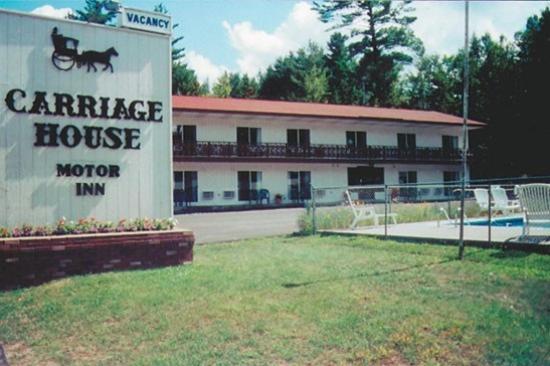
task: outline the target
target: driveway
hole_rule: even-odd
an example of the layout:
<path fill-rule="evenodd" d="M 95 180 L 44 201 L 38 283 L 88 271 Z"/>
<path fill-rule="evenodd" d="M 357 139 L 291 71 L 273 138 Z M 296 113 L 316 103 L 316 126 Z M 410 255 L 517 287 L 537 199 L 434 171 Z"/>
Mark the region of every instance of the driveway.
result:
<path fill-rule="evenodd" d="M 178 215 L 175 216 L 178 221 L 178 227 L 194 230 L 196 243 L 200 244 L 236 240 L 266 236 L 281 235 L 290 234 L 298 230 L 297 220 L 300 214 L 304 212 L 304 208 L 291 208 L 287 209 L 259 210 L 233 212 L 201 213 Z"/>

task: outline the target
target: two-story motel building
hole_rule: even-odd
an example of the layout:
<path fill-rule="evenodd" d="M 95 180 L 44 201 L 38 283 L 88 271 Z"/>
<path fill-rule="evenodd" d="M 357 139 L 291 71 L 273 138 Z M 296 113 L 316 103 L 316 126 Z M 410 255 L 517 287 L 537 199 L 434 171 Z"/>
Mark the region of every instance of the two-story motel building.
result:
<path fill-rule="evenodd" d="M 282 198 L 282 203 L 297 203 L 311 198 L 310 186 L 325 187 L 455 181 L 459 179 L 462 118 L 452 115 L 430 111 L 276 101 L 173 96 L 173 143 L 174 195 L 175 205 L 212 206 L 239 205 L 254 203 L 268 194 L 272 204 L 277 196 Z M 484 124 L 469 120 L 469 128 L 479 128 Z M 318 197 L 332 201 L 335 197 Z"/>

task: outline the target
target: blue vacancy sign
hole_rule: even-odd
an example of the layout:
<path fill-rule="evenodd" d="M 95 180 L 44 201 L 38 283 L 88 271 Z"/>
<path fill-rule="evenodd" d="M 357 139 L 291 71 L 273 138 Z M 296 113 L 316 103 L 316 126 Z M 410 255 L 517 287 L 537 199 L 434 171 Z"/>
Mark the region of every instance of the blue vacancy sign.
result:
<path fill-rule="evenodd" d="M 170 34 L 172 26 L 170 16 L 164 14 L 129 8 L 122 8 L 122 9 L 119 19 L 119 25 L 123 27 L 166 34 Z"/>

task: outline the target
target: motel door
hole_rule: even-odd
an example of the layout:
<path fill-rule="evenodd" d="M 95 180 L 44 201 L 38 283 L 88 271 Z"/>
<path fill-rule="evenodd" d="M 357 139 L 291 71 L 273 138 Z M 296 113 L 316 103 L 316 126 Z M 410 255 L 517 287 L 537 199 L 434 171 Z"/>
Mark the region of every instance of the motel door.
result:
<path fill-rule="evenodd" d="M 196 144 L 196 126 L 192 125 L 173 125 L 173 143 L 178 145 L 185 144 Z"/>
<path fill-rule="evenodd" d="M 377 185 L 384 185 L 384 168 L 379 168 L 364 166 L 359 166 L 355 167 L 348 168 L 348 185 L 351 186 Z"/>
<path fill-rule="evenodd" d="M 198 186 L 197 171 L 187 171 L 183 172 L 179 171 L 175 171 L 173 174 L 174 180 L 174 191 L 173 195 L 174 199 L 174 203 L 176 207 L 181 206 L 188 206 L 192 202 L 198 202 Z"/>
<path fill-rule="evenodd" d="M 262 173 L 255 171 L 238 171 L 238 201 L 255 201 L 258 199 L 258 195 L 261 183 Z"/>
<path fill-rule="evenodd" d="M 292 201 L 301 201 L 306 200 L 311 198 L 311 173 L 308 171 L 291 171 L 288 173 L 289 183 L 289 196 Z"/>

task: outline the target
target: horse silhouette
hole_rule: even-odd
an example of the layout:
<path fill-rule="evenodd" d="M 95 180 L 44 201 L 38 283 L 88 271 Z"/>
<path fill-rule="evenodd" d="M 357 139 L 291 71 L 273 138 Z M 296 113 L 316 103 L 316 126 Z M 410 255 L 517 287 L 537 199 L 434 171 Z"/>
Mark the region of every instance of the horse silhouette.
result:
<path fill-rule="evenodd" d="M 102 70 L 104 71 L 110 68 L 111 72 L 113 72 L 113 67 L 110 61 L 111 57 L 119 55 L 114 47 L 110 47 L 110 48 L 103 52 L 93 51 L 85 51 L 81 54 L 76 56 L 77 64 L 79 68 L 84 65 L 88 66 L 87 67 L 87 71 L 88 73 L 92 67 L 95 73 L 98 69 L 95 67 L 95 63 L 99 63 L 105 65 Z"/>

